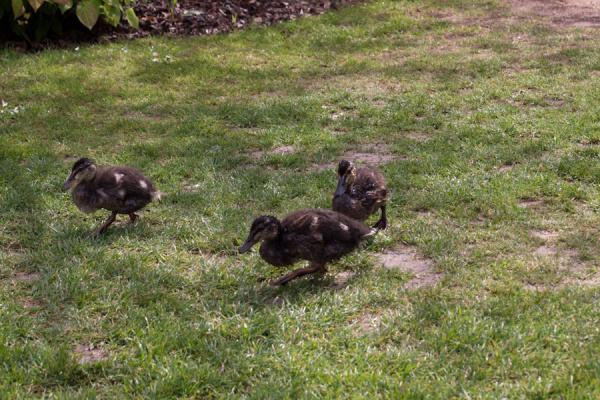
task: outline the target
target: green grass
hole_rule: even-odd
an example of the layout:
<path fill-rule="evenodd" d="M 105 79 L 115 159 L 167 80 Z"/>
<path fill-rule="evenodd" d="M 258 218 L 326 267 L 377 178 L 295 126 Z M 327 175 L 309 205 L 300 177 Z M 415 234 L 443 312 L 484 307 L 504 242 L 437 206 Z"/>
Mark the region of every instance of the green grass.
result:
<path fill-rule="evenodd" d="M 156 38 L 26 54 L 0 49 L 0 100 L 5 101 L 0 117 L 0 386 L 5 398 L 298 398 L 598 398 L 600 377 L 598 292 L 600 182 L 600 60 L 598 31 L 553 27 L 544 20 L 503 18 L 511 13 L 502 3 L 482 0 L 449 1 L 377 1 L 313 18 L 225 35 L 181 39 Z M 299 279 L 280 289 L 268 283 L 292 269 L 277 269 L 263 262 L 256 252 L 237 255 L 254 217 L 264 214 L 280 216 L 302 207 L 329 207 L 335 184 L 333 165 L 349 151 L 378 151 L 394 157 L 380 166 L 390 186 L 389 230 L 373 238 L 359 251 L 330 266 L 331 273 L 320 279 Z M 123 216 L 97 240 L 85 237 L 109 216 L 107 211 L 85 216 L 61 189 L 75 157 L 90 156 L 101 165 L 128 165 L 141 169 L 165 194 L 163 204 L 151 204 L 136 227 L 125 227 Z M 379 252 L 408 245 L 444 276 L 438 286 L 407 290 L 410 272 L 380 268 Z M 348 270 L 354 273 L 341 291 L 329 290 L 337 273 Z M 96 362 L 80 363 L 84 345 L 101 355 Z M 270 150 L 291 145 L 295 152 L 281 155 Z M 543 245 L 559 250 L 554 255 L 535 252 Z M 160 62 L 152 62 L 152 52 L 159 53 Z"/>

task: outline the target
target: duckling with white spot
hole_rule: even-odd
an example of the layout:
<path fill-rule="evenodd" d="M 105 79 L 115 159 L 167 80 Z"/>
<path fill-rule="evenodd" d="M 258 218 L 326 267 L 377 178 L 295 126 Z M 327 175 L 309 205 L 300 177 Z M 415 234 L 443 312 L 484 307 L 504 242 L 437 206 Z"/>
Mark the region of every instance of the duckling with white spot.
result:
<path fill-rule="evenodd" d="M 363 239 L 377 232 L 365 226 L 361 223 L 335 211 L 317 209 L 297 211 L 286 216 L 280 221 L 271 216 L 262 216 L 254 220 L 247 239 L 238 252 L 244 253 L 257 243 L 261 242 L 259 253 L 263 260 L 274 266 L 289 266 L 301 260 L 307 260 L 313 263 L 311 267 L 297 269 L 272 284 L 277 285 L 282 285 L 298 277 L 308 274 L 319 272 L 327 272 L 326 263 L 336 260 L 354 251 Z"/>
<path fill-rule="evenodd" d="M 83 157 L 74 163 L 71 174 L 62 188 L 63 192 L 71 188 L 71 195 L 77 207 L 85 213 L 93 213 L 103 208 L 112 212 L 108 220 L 88 236 L 98 236 L 107 227 L 115 221 L 117 214 L 128 214 L 130 218 L 129 224 L 134 224 L 138 216 L 135 212 L 141 209 L 151 202 L 156 200 L 160 202 L 162 192 L 154 187 L 153 183 L 138 170 L 127 166 L 120 166 L 100 168 L 91 160 Z"/>
<path fill-rule="evenodd" d="M 383 230 L 387 229 L 386 205 L 387 203 L 387 187 L 385 179 L 381 173 L 376 169 L 368 166 L 362 167 L 356 167 L 353 162 L 346 160 L 341 160 L 338 165 L 337 175 L 338 183 L 332 202 L 332 209 L 359 221 L 364 221 L 368 219 L 370 215 L 374 214 L 381 209 L 381 215 L 380 220 L 373 226 L 377 230 Z"/>

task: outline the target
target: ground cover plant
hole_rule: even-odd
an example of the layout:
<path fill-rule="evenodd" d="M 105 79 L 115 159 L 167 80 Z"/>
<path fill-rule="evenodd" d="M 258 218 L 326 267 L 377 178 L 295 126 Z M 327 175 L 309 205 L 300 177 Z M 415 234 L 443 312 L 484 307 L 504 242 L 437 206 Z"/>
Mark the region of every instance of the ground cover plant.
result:
<path fill-rule="evenodd" d="M 0 385 L 6 398 L 392 397 L 397 398 L 597 398 L 600 367 L 598 362 L 599 152 L 598 120 L 600 61 L 597 30 L 557 27 L 547 20 L 517 17 L 505 3 L 481 0 L 433 1 L 378 1 L 280 25 L 202 38 L 151 38 L 28 54 L 0 51 L 0 270 Z M 334 167 L 343 156 L 379 167 L 389 181 L 388 230 L 369 240 L 361 250 L 330 266 L 330 274 L 273 288 L 269 283 L 284 272 L 263 262 L 256 252 L 236 254 L 254 218 L 265 213 L 280 217 L 303 206 L 329 208 L 336 182 Z M 75 159 L 87 155 L 101 165 L 127 165 L 140 169 L 165 193 L 162 204 L 151 204 L 133 228 L 120 219 L 97 239 L 86 238 L 109 214 L 84 215 L 61 190 Z"/>

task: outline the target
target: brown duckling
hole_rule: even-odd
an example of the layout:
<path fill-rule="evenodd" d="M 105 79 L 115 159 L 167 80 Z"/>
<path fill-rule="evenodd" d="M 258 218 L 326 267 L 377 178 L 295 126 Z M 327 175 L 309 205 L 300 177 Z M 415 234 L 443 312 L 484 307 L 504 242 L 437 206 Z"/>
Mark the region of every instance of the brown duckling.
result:
<path fill-rule="evenodd" d="M 296 211 L 286 216 L 280 221 L 271 216 L 263 216 L 256 218 L 252 224 L 248 238 L 239 250 L 240 254 L 246 252 L 256 243 L 262 242 L 259 252 L 263 260 L 274 266 L 286 266 L 291 265 L 301 260 L 309 260 L 313 266 L 306 268 L 299 268 L 273 283 L 275 285 L 282 285 L 298 277 L 315 272 L 328 272 L 324 264 L 338 259 L 356 249 L 362 239 L 376 232 L 365 226 L 361 223 L 334 211 L 318 209 Z"/>
<path fill-rule="evenodd" d="M 141 209 L 154 200 L 160 201 L 161 192 L 138 170 L 127 166 L 100 168 L 91 160 L 87 158 L 82 158 L 74 163 L 71 174 L 62 188 L 63 192 L 71 188 L 71 195 L 77 207 L 85 213 L 93 213 L 100 209 L 105 209 L 113 212 L 106 222 L 93 232 L 89 236 L 97 236 L 116 219 L 117 214 L 128 214 L 130 218 L 130 224 L 134 224 L 138 216 L 135 212 Z"/>
<path fill-rule="evenodd" d="M 371 167 L 356 167 L 353 162 L 346 160 L 342 160 L 338 165 L 337 175 L 338 183 L 332 202 L 332 209 L 359 221 L 365 221 L 370 215 L 375 213 L 381 208 L 381 219 L 373 226 L 377 231 L 387 229 L 386 207 L 387 199 L 387 187 L 385 179 L 379 171 Z"/>

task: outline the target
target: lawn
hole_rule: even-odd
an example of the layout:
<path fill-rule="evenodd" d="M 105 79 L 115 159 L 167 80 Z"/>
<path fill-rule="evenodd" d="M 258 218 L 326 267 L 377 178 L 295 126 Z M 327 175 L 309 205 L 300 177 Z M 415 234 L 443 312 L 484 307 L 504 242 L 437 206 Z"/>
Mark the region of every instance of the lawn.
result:
<path fill-rule="evenodd" d="M 600 31 L 555 27 L 545 20 L 517 17 L 503 2 L 482 0 L 385 0 L 273 26 L 208 37 L 174 38 L 158 37 L 27 54 L 0 49 L 0 351 L 0 385 L 3 398 L 561 398 L 598 398 L 600 394 L 599 275 L 600 141 Z M 389 181 L 389 229 L 370 239 L 357 251 L 330 266 L 324 277 L 298 279 L 281 288 L 269 284 L 293 268 L 276 268 L 261 260 L 257 250 L 238 255 L 253 219 L 264 214 L 280 217 L 299 208 L 330 208 L 337 162 L 344 157 L 378 167 Z M 148 205 L 137 225 L 129 228 L 123 215 L 97 239 L 86 237 L 110 215 L 107 210 L 86 216 L 61 189 L 76 159 L 86 156 L 103 166 L 127 165 L 140 169 L 165 193 L 162 203 Z"/>

